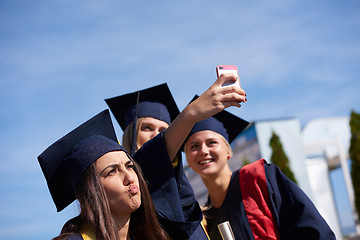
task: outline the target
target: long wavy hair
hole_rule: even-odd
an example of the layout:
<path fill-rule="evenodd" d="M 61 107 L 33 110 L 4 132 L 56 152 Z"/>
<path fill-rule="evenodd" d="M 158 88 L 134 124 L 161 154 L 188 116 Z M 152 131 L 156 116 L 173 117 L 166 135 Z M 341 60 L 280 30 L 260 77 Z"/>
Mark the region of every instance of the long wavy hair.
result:
<path fill-rule="evenodd" d="M 94 233 L 97 240 L 119 240 L 118 232 L 119 228 L 115 221 L 112 217 L 108 200 L 104 189 L 100 181 L 100 177 L 95 168 L 94 162 L 87 170 L 77 185 L 77 198 L 80 204 L 81 211 L 79 215 L 65 223 L 59 236 L 53 239 L 56 240 L 65 239 L 72 234 L 80 233 L 82 226 L 86 225 L 90 227 Z M 135 161 L 128 155 L 129 159 L 131 159 L 135 166 L 135 171 L 138 176 L 141 194 L 141 204 L 139 208 L 132 213 L 130 219 L 129 234 L 132 239 L 147 239 L 160 240 L 171 239 L 162 228 L 158 220 L 155 208 L 150 196 L 147 185 L 142 175 L 141 169 Z"/>

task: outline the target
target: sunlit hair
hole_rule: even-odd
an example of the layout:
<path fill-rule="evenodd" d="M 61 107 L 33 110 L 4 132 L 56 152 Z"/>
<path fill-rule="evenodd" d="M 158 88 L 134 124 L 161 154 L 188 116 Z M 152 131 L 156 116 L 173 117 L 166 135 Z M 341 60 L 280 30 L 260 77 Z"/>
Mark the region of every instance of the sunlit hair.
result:
<path fill-rule="evenodd" d="M 92 229 L 95 234 L 97 240 L 119 240 L 118 232 L 119 228 L 115 221 L 112 217 L 109 203 L 104 189 L 101 183 L 99 174 L 97 172 L 93 163 L 87 170 L 77 185 L 76 195 L 80 205 L 81 211 L 78 216 L 70 220 L 64 225 L 60 236 L 54 239 L 66 239 L 69 234 L 79 233 L 83 225 L 86 224 Z M 170 239 L 166 233 L 161 227 L 158 221 L 156 211 L 152 201 L 145 181 L 142 175 L 141 170 L 137 163 L 128 156 L 132 161 L 134 165 L 134 170 L 138 176 L 141 195 L 141 204 L 139 208 L 132 213 L 130 219 L 129 234 L 131 239 Z"/>
<path fill-rule="evenodd" d="M 130 153 L 131 151 L 132 144 L 133 138 L 133 132 L 134 124 L 135 122 L 133 121 L 128 125 L 123 134 L 122 141 L 122 145 L 126 151 Z M 138 136 L 138 133 L 140 129 L 143 119 L 143 117 L 141 117 L 137 119 L 136 124 L 136 135 Z M 138 137 L 137 137 L 136 146 L 135 152 L 136 151 L 141 147 L 139 143 Z"/>
<path fill-rule="evenodd" d="M 219 137 L 225 144 L 228 151 L 231 156 L 233 155 L 233 153 L 230 145 L 228 141 L 220 134 L 216 132 L 209 130 L 213 133 Z M 187 140 L 184 144 L 184 151 L 186 155 L 187 152 Z"/>

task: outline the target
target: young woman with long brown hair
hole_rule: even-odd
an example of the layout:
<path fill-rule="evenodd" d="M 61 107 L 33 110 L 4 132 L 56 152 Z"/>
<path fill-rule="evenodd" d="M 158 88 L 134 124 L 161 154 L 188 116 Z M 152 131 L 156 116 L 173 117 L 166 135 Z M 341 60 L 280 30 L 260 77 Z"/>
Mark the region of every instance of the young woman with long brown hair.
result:
<path fill-rule="evenodd" d="M 146 183 L 142 176 L 140 168 L 126 152 L 122 146 L 118 144 L 108 111 L 106 110 L 97 115 L 74 130 L 47 148 L 38 158 L 48 184 L 49 189 L 58 211 L 62 210 L 76 199 L 79 201 L 81 210 L 79 215 L 69 221 L 64 225 L 60 235 L 54 239 L 88 240 L 153 239 L 170 239 L 159 223 Z"/>

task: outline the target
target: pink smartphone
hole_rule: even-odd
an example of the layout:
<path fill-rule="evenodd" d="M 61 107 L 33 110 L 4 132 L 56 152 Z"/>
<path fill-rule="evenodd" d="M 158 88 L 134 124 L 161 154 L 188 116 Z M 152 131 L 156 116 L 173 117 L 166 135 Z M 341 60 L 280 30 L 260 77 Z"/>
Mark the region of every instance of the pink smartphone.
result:
<path fill-rule="evenodd" d="M 228 86 L 234 84 L 238 84 L 239 88 L 241 86 L 239 78 L 238 69 L 236 65 L 218 65 L 216 68 L 217 75 L 218 79 L 223 73 L 231 73 L 235 75 L 238 79 L 238 80 L 234 82 L 233 80 L 226 80 L 222 86 Z"/>

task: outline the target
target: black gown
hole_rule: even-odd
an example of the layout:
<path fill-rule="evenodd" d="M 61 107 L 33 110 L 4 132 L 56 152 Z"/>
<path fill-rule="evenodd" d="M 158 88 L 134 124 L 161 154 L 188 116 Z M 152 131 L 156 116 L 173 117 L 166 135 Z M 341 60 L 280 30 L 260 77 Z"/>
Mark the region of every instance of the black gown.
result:
<path fill-rule="evenodd" d="M 310 240 L 315 239 L 330 240 L 335 239 L 335 235 L 325 221 L 321 216 L 311 201 L 299 187 L 285 176 L 276 166 L 265 162 L 262 166 L 266 180 L 265 187 L 267 191 L 269 201 L 268 208 L 272 214 L 277 234 L 275 238 L 266 237 L 266 239 L 273 239 L 278 238 L 282 240 L 287 239 L 305 239 Z M 211 240 L 222 239 L 216 225 L 225 221 L 229 221 L 236 239 L 264 239 L 264 237 L 259 237 L 259 234 L 254 231 L 250 225 L 247 210 L 244 203 L 240 185 L 243 179 L 240 179 L 240 171 L 238 170 L 233 172 L 227 193 L 224 202 L 220 208 L 209 207 L 204 213 L 207 223 L 207 227 Z M 262 159 L 252 164 L 261 164 Z M 265 233 L 264 236 L 270 236 Z"/>
<path fill-rule="evenodd" d="M 200 206 L 195 198 L 193 190 L 184 172 L 183 166 L 180 152 L 178 155 L 178 163 L 176 167 L 173 167 L 168 155 L 164 138 L 163 131 L 155 137 L 147 142 L 132 156 L 136 162 L 140 165 L 143 172 L 144 177 L 148 183 L 150 193 L 158 214 L 160 217 L 160 222 L 168 233 L 175 239 L 192 239 L 197 240 L 208 239 L 203 229 L 200 224 L 202 220 L 202 212 Z"/>

